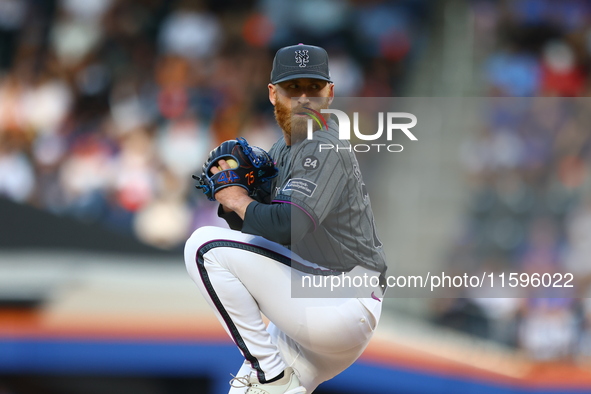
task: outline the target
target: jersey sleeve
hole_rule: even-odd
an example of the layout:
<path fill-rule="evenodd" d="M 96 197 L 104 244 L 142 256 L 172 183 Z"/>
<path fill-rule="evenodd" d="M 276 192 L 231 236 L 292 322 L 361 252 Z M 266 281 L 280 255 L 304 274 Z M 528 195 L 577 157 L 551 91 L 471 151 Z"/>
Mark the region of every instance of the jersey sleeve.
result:
<path fill-rule="evenodd" d="M 306 214 L 299 210 L 292 210 L 288 204 L 265 204 L 254 202 L 247 207 L 244 223 L 241 229 L 242 232 L 255 235 L 259 235 L 274 242 L 284 245 L 289 245 L 302 239 L 307 233 L 313 229 L 313 223 Z"/>
<path fill-rule="evenodd" d="M 240 231 L 243 226 L 243 221 L 236 212 L 230 211 L 232 212 L 225 212 L 222 205 L 219 204 L 217 213 L 219 217 L 225 220 L 231 229 Z"/>
<path fill-rule="evenodd" d="M 305 142 L 296 150 L 292 151 L 291 164 L 291 177 L 284 181 L 275 197 L 273 202 L 287 202 L 304 211 L 313 221 L 315 226 L 319 226 L 342 197 L 345 185 L 345 167 L 339 151 L 331 149 L 321 149 L 323 141 L 311 140 Z"/>

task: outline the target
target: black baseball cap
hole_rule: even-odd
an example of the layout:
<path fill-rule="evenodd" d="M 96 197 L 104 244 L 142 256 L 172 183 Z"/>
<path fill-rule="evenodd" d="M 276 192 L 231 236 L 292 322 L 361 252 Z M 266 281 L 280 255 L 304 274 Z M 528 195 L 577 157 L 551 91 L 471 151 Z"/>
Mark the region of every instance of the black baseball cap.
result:
<path fill-rule="evenodd" d="M 314 78 L 332 82 L 330 75 L 328 61 L 328 54 L 323 48 L 310 45 L 299 44 L 297 45 L 289 46 L 279 49 L 276 54 L 273 63 L 273 68 L 271 74 L 271 83 L 274 84 L 298 78 Z"/>

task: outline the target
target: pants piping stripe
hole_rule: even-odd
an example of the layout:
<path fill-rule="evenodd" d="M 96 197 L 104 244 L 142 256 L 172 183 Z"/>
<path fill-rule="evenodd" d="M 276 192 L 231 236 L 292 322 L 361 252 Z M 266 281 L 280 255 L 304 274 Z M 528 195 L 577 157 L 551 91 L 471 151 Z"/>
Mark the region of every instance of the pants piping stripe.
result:
<path fill-rule="evenodd" d="M 231 240 L 212 240 L 200 246 L 196 253 L 196 263 L 201 278 L 210 297 L 216 308 L 222 317 L 231 334 L 233 340 L 240 350 L 245 358 L 257 373 L 257 377 L 261 383 L 266 382 L 265 375 L 258 360 L 249 350 L 239 332 L 218 296 L 209 277 L 205 264 L 204 255 L 213 249 L 221 247 L 229 247 L 243 250 L 258 254 L 276 261 L 280 263 L 306 273 L 321 275 L 333 275 L 340 272 L 326 269 L 320 269 L 304 265 L 282 254 L 259 246 Z"/>

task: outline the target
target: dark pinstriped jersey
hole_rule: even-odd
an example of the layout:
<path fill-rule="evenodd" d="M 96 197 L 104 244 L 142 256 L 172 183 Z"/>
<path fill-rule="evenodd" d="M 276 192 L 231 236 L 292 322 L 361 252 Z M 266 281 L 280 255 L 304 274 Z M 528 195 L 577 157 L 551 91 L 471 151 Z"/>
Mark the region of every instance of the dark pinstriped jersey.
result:
<path fill-rule="evenodd" d="M 382 273 L 386 271 L 385 256 L 382 245 L 376 233 L 374 218 L 368 194 L 355 155 L 350 149 L 350 143 L 346 140 L 339 140 L 336 122 L 329 120 L 329 131 L 321 130 L 314 132 L 313 138 L 290 146 L 282 139 L 273 146 L 269 153 L 274 159 L 279 170 L 279 174 L 273 181 L 271 192 L 273 202 L 281 202 L 293 204 L 293 209 L 302 209 L 314 221 L 315 231 L 306 234 L 302 240 L 292 244 L 291 249 L 303 258 L 329 269 L 347 272 L 359 265 Z"/>

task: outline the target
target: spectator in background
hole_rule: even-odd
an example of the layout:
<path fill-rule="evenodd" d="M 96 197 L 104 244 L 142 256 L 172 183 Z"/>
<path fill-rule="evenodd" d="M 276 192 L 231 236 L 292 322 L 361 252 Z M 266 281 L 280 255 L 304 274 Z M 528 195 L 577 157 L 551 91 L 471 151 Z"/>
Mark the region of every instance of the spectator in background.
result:
<path fill-rule="evenodd" d="M 486 76 L 490 89 L 490 96 L 535 96 L 539 90 L 540 73 L 540 66 L 535 57 L 527 53 L 518 52 L 509 49 L 493 54 L 489 60 L 486 69 Z"/>
<path fill-rule="evenodd" d="M 217 16 L 208 11 L 203 1 L 199 1 L 181 0 L 172 12 L 166 17 L 161 26 L 158 39 L 160 46 L 160 53 L 167 55 L 175 55 L 185 57 L 192 59 L 212 59 L 221 47 L 223 35 L 221 26 Z"/>
<path fill-rule="evenodd" d="M 546 43 L 543 49 L 543 53 L 541 65 L 540 88 L 541 95 L 546 96 L 577 97 L 582 96 L 586 89 L 587 81 L 587 77 L 577 62 L 573 48 L 564 41 L 557 40 Z"/>
<path fill-rule="evenodd" d="M 79 219 L 90 222 L 97 221 L 107 212 L 107 191 L 112 183 L 113 163 L 110 147 L 100 139 L 92 135 L 85 138 L 79 138 L 72 147 L 70 152 L 60 165 L 58 182 L 63 192 L 63 201 L 60 203 L 61 207 L 54 206 L 52 210 L 73 215 Z"/>
<path fill-rule="evenodd" d="M 25 203 L 29 202 L 34 190 L 35 182 L 35 175 L 32 166 L 24 154 L 13 141 L 10 141 L 8 136 L 0 137 L 0 196 L 5 196 L 16 202 Z"/>

